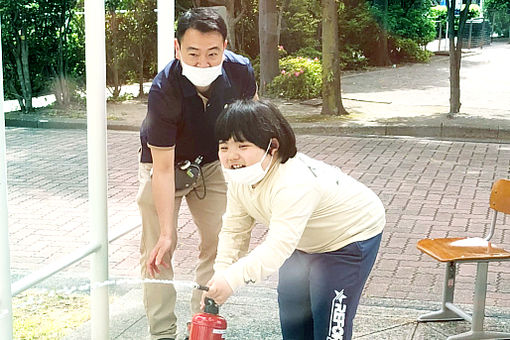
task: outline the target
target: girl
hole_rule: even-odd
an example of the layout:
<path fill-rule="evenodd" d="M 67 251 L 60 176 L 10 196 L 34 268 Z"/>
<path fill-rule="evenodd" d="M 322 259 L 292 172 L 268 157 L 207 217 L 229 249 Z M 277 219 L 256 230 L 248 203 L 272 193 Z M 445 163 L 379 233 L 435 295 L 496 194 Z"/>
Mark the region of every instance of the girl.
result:
<path fill-rule="evenodd" d="M 289 124 L 274 104 L 264 101 L 243 100 L 232 103 L 219 117 L 216 124 L 216 134 L 219 141 L 219 157 L 228 186 L 226 212 L 223 219 L 215 265 L 215 274 L 208 284 L 210 288 L 206 294 L 220 304 L 224 303 L 235 290 L 245 284 L 258 282 L 279 269 L 278 298 L 281 328 L 284 339 L 300 340 L 351 339 L 352 325 L 363 287 L 375 261 L 385 221 L 384 207 L 378 197 L 369 189 L 337 168 L 297 153 L 295 136 Z M 247 254 L 251 231 L 255 220 L 269 227 L 265 241 Z"/>

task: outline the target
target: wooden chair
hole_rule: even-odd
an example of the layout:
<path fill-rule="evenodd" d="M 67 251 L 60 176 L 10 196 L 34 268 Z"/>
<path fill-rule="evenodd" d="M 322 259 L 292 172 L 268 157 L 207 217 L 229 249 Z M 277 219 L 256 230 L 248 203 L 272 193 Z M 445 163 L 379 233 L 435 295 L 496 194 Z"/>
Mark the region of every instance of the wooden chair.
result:
<path fill-rule="evenodd" d="M 465 320 L 471 323 L 471 331 L 448 337 L 448 340 L 487 339 L 510 339 L 510 333 L 484 331 L 483 326 L 485 311 L 488 266 L 489 262 L 510 260 L 510 252 L 496 246 L 489 241 L 493 235 L 495 230 L 498 212 L 510 215 L 510 180 L 500 179 L 493 184 L 490 199 L 490 207 L 493 211 L 492 221 L 489 233 L 484 239 L 476 237 L 429 239 L 418 240 L 417 248 L 437 260 L 446 263 L 446 270 L 443 291 L 442 305 L 439 311 L 422 315 L 418 318 L 418 322 Z M 467 263 L 469 262 L 477 263 L 477 268 L 475 282 L 475 290 L 472 315 L 468 314 L 459 307 L 453 304 L 456 268 L 457 263 Z"/>

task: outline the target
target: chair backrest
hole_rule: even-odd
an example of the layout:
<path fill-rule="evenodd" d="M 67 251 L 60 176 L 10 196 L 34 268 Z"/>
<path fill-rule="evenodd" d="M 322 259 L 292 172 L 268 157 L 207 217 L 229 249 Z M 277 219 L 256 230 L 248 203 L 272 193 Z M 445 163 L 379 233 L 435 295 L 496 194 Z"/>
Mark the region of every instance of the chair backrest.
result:
<path fill-rule="evenodd" d="M 500 179 L 494 183 L 491 191 L 490 200 L 490 208 L 494 209 L 494 214 L 493 214 L 489 232 L 484 239 L 488 242 L 494 234 L 498 211 L 506 214 L 510 214 L 510 180 Z"/>
<path fill-rule="evenodd" d="M 510 180 L 504 179 L 500 179 L 494 183 L 492 189 L 490 199 L 490 207 L 496 211 L 501 212 L 506 214 L 510 214 Z"/>

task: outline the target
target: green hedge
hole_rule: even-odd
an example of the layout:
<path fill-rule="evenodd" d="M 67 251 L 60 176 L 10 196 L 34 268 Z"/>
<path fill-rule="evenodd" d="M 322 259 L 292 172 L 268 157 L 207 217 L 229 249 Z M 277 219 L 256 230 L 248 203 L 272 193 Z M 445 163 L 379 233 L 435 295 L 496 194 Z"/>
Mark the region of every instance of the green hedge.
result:
<path fill-rule="evenodd" d="M 389 45 L 390 55 L 392 60 L 397 63 L 404 62 L 416 62 L 425 63 L 429 61 L 430 57 L 433 53 L 429 51 L 425 50 L 419 46 L 417 42 L 411 39 L 407 38 L 391 38 L 389 41 Z"/>
<path fill-rule="evenodd" d="M 292 99 L 306 99 L 315 98 L 321 95 L 322 83 L 322 66 L 320 60 L 317 58 L 314 59 L 302 57 L 291 57 L 281 58 L 279 62 L 280 70 L 280 75 L 276 76 L 269 85 L 267 90 L 270 95 Z"/>

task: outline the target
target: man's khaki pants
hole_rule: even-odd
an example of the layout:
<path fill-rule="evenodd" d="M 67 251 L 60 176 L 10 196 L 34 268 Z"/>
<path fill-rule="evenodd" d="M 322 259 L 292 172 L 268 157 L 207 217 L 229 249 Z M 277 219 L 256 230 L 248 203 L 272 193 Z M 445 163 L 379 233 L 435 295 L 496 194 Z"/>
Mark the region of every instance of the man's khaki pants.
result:
<path fill-rule="evenodd" d="M 219 161 L 203 165 L 202 170 L 205 183 L 206 196 L 203 200 L 198 199 L 196 194 L 203 195 L 204 189 L 201 177 L 196 184 L 196 193 L 191 189 L 176 192 L 174 222 L 177 229 L 178 213 L 184 196 L 200 235 L 198 264 L 195 273 L 195 280 L 198 284 L 205 285 L 213 275 L 213 266 L 217 250 L 218 236 L 221 226 L 222 216 L 226 207 L 226 186 Z M 151 339 L 174 338 L 177 331 L 175 310 L 176 292 L 172 285 L 148 283 L 144 285 L 144 303 L 148 320 Z M 140 261 L 142 278 L 149 278 L 146 268 L 146 262 L 159 237 L 160 231 L 158 218 L 152 196 L 152 186 L 150 174 L 151 163 L 139 163 L 139 179 L 140 185 L 137 197 L 137 201 L 142 219 L 141 257 Z M 172 280 L 174 276 L 171 260 L 171 254 L 166 254 L 164 258 L 165 262 L 170 264 L 170 268 L 158 267 L 162 271 L 154 278 L 165 280 Z M 193 315 L 200 311 L 201 291 L 193 290 L 191 302 L 191 311 Z M 172 237 L 173 241 L 172 254 L 177 244 L 177 230 L 174 228 Z"/>

